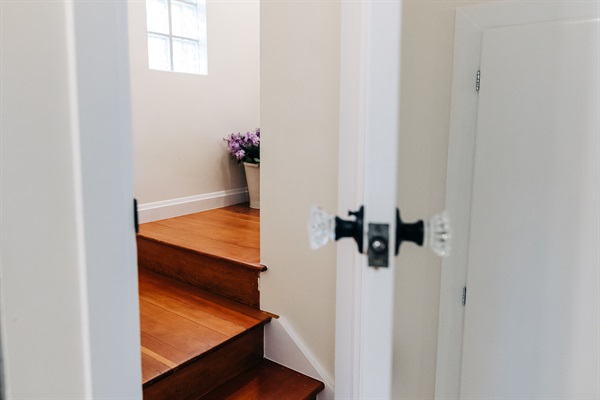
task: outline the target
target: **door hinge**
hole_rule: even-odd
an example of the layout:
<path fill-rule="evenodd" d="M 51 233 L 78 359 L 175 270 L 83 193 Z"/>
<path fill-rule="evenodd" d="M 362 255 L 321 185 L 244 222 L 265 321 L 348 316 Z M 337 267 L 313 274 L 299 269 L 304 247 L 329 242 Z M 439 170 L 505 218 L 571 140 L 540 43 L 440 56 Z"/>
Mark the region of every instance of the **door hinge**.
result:
<path fill-rule="evenodd" d="M 464 306 L 466 305 L 467 291 L 467 287 L 465 286 L 462 291 L 462 305 Z"/>
<path fill-rule="evenodd" d="M 481 74 L 479 70 L 477 71 L 476 80 L 476 91 L 479 92 L 480 88 Z"/>
<path fill-rule="evenodd" d="M 136 234 L 139 233 L 139 223 L 138 210 L 137 199 L 134 198 L 133 200 L 134 210 L 134 225 Z"/>

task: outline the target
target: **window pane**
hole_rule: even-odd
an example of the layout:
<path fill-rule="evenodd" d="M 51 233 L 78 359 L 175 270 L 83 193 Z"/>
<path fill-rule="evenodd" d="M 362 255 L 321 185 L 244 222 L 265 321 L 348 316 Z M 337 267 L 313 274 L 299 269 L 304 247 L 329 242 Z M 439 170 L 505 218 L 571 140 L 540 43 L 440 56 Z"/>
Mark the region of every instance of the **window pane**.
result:
<path fill-rule="evenodd" d="M 198 39 L 199 33 L 198 14 L 197 16 L 196 6 L 176 1 L 172 1 L 171 6 L 172 23 L 173 35 L 194 39 Z"/>
<path fill-rule="evenodd" d="M 205 75 L 209 74 L 208 73 L 207 66 L 208 62 L 207 61 L 208 57 L 207 48 L 207 42 L 205 37 L 204 39 L 200 39 L 198 43 L 199 51 L 199 63 L 198 61 L 199 69 L 199 73 Z"/>
<path fill-rule="evenodd" d="M 187 40 L 182 40 L 173 38 L 173 70 L 177 72 L 197 73 L 201 73 L 199 63 L 199 49 L 198 42 Z"/>
<path fill-rule="evenodd" d="M 158 33 L 169 34 L 169 28 L 168 11 L 167 0 L 146 0 L 147 18 L 147 23 L 148 31 L 150 31 Z"/>
<path fill-rule="evenodd" d="M 204 0 L 201 0 L 197 1 L 197 11 L 199 27 L 199 38 L 202 39 L 206 39 L 207 35 L 207 28 L 206 5 L 206 1 Z"/>
<path fill-rule="evenodd" d="M 156 35 L 148 34 L 148 44 L 149 66 L 150 69 L 170 71 L 171 69 L 170 55 L 169 42 L 168 38 Z"/>

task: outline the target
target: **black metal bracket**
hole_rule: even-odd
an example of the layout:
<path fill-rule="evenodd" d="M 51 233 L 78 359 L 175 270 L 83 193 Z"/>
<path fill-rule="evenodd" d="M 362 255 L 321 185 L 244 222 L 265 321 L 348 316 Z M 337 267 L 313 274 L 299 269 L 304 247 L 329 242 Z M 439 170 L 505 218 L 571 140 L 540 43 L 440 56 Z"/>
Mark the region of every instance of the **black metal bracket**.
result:
<path fill-rule="evenodd" d="M 424 242 L 424 223 L 422 220 L 412 223 L 405 223 L 401 220 L 400 215 L 400 211 L 397 207 L 396 212 L 396 239 L 395 254 L 398 255 L 401 243 L 405 241 L 409 241 L 414 243 L 420 246 L 422 246 Z"/>
<path fill-rule="evenodd" d="M 137 199 L 134 198 L 133 200 L 134 214 L 134 223 L 135 233 L 138 234 L 139 232 L 139 225 L 138 206 Z"/>
<path fill-rule="evenodd" d="M 357 244 L 359 252 L 363 254 L 364 228 L 364 206 L 362 206 L 356 211 L 350 211 L 347 213 L 355 219 L 351 220 L 345 220 L 335 216 L 335 241 L 347 237 L 353 238 Z M 402 242 L 412 242 L 420 246 L 424 243 L 425 228 L 423 220 L 412 223 L 405 223 L 401 220 L 399 209 L 396 209 L 396 233 L 395 254 L 398 255 Z M 369 253 L 375 253 L 380 254 L 388 250 L 384 250 L 378 246 L 376 250 L 370 245 Z M 378 237 L 372 240 L 370 237 L 370 242 L 381 244 L 388 241 L 382 240 Z"/>
<path fill-rule="evenodd" d="M 364 217 L 364 206 L 361 206 L 358 211 L 349 211 L 348 215 L 356 218 L 353 220 L 344 220 L 336 216 L 335 219 L 335 241 L 339 240 L 340 238 L 349 237 L 353 238 L 357 244 L 359 252 L 363 253 Z"/>

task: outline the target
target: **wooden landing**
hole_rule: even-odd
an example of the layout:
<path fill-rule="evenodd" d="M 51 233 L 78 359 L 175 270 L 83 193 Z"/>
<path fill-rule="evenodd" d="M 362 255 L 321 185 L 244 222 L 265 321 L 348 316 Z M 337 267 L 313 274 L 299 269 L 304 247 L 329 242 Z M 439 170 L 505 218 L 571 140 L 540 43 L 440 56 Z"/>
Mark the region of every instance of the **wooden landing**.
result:
<path fill-rule="evenodd" d="M 265 270 L 259 263 L 260 259 L 260 210 L 250 209 L 246 204 L 226 207 L 140 225 L 140 235 L 144 237 L 201 253 L 209 254 L 213 257 L 246 265 L 250 268 Z"/>
<path fill-rule="evenodd" d="M 233 357 L 240 359 L 248 358 L 238 370 L 232 372 L 232 376 L 250 367 L 262 358 L 262 329 L 258 329 L 271 319 L 268 315 L 256 309 L 148 271 L 139 272 L 140 311 L 143 385 L 147 388 L 193 363 L 197 363 L 201 357 L 207 357 L 221 349 L 226 350 L 227 354 L 222 351 L 217 358 L 222 360 Z M 254 330 L 258 332 L 258 340 L 250 339 L 244 341 L 244 335 Z M 242 346 L 237 346 L 229 357 L 231 343 L 241 339 Z M 210 359 L 210 367 L 214 369 L 218 363 Z"/>

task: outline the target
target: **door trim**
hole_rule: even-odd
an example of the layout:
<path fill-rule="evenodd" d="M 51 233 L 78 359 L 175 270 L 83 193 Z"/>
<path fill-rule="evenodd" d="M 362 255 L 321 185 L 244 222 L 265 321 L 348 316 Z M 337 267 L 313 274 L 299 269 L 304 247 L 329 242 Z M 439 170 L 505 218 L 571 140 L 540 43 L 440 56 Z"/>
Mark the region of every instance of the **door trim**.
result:
<path fill-rule="evenodd" d="M 366 67 L 363 54 L 365 35 L 365 4 L 361 2 L 341 2 L 340 75 L 340 107 L 338 181 L 338 215 L 344 215 L 349 210 L 357 210 L 364 201 L 364 190 L 365 96 L 365 88 L 364 71 Z M 360 375 L 360 321 L 361 281 L 360 277 L 363 264 L 363 256 L 358 252 L 354 243 L 347 240 L 337 242 L 336 291 L 335 375 L 335 395 L 336 399 L 358 398 Z"/>
<path fill-rule="evenodd" d="M 464 308 L 462 304 L 462 292 L 466 284 L 475 141 L 478 99 L 475 87 L 476 74 L 480 66 L 480 54 L 482 38 L 485 30 L 500 27 L 569 19 L 599 18 L 600 2 L 581 2 L 563 1 L 559 2 L 521 3 L 493 3 L 457 8 L 456 15 L 454 58 L 446 190 L 446 207 L 452 218 L 455 238 L 452 257 L 443 259 L 441 281 L 435 399 L 459 398 L 462 355 Z M 481 71 L 482 85 L 485 85 L 485 71 Z"/>
<path fill-rule="evenodd" d="M 397 142 L 399 130 L 401 19 L 402 1 L 392 2 L 341 2 L 340 113 L 338 205 L 338 215 L 344 216 L 348 210 L 355 210 L 365 204 L 365 227 L 370 222 L 389 225 L 389 243 L 395 243 L 396 177 Z M 356 244 L 351 241 L 341 241 L 338 245 L 336 293 L 336 398 L 387 398 L 391 397 L 392 381 L 394 275 L 394 246 L 389 246 L 389 268 L 368 268 L 366 257 L 357 253 Z"/>

